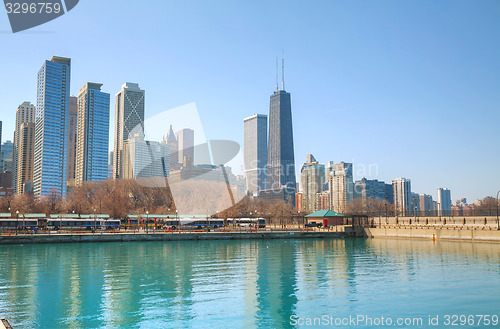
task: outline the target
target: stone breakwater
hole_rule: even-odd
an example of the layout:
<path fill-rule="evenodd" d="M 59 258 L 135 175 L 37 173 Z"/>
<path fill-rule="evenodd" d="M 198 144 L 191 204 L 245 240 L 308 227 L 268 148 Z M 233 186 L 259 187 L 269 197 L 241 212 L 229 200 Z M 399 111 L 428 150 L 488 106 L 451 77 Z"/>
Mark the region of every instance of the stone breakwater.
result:
<path fill-rule="evenodd" d="M 304 232 L 300 231 L 292 232 L 253 232 L 249 233 L 225 232 L 208 232 L 186 233 L 161 233 L 157 232 L 153 233 L 100 233 L 90 234 L 86 233 L 78 234 L 40 234 L 14 235 L 4 235 L 0 236 L 0 244 L 30 244 L 53 243 L 77 243 L 100 242 L 123 242 L 146 241 L 172 241 L 195 240 L 234 240 L 257 239 L 293 239 L 316 238 L 345 238 L 354 237 L 358 234 L 353 230 L 346 230 L 346 232 Z"/>
<path fill-rule="evenodd" d="M 386 238 L 409 239 L 418 239 L 445 240 L 458 241 L 481 242 L 500 242 L 500 231 L 491 229 L 486 230 L 465 228 L 461 227 L 455 227 L 435 228 L 430 226 L 410 227 L 400 226 L 402 227 L 386 228 L 364 228 L 365 236 L 371 238 Z"/>

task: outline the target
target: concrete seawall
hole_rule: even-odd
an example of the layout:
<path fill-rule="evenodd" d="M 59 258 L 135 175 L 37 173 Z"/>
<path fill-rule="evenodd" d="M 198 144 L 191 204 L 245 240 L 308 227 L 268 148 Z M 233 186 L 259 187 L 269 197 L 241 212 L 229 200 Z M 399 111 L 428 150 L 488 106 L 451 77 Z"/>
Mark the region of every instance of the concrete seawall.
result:
<path fill-rule="evenodd" d="M 365 236 L 371 238 L 388 238 L 411 239 L 422 239 L 445 240 L 482 242 L 500 242 L 500 231 L 496 230 L 473 230 L 465 229 L 433 228 L 429 227 L 413 228 L 399 227 L 401 228 L 364 228 Z"/>
<path fill-rule="evenodd" d="M 263 232 L 241 233 L 218 232 L 202 233 L 163 233 L 145 234 L 121 233 L 111 234 L 107 233 L 99 234 L 44 234 L 0 236 L 0 244 L 30 244 L 53 243 L 75 243 L 98 242 L 123 242 L 146 241 L 171 241 L 194 240 L 235 240 L 258 239 L 293 239 L 316 238 L 346 238 L 355 236 L 355 231 L 341 232 L 303 232 L 299 231 L 297 232 Z"/>

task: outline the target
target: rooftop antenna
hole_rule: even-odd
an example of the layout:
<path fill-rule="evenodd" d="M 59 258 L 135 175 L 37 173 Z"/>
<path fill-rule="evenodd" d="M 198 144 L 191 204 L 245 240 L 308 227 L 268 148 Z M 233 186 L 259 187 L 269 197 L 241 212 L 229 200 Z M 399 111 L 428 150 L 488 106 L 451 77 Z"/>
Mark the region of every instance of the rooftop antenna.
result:
<path fill-rule="evenodd" d="M 282 50 L 282 88 L 283 92 L 285 90 L 284 77 L 284 50 Z"/>
<path fill-rule="evenodd" d="M 276 57 L 276 91 L 278 91 L 278 57 Z"/>

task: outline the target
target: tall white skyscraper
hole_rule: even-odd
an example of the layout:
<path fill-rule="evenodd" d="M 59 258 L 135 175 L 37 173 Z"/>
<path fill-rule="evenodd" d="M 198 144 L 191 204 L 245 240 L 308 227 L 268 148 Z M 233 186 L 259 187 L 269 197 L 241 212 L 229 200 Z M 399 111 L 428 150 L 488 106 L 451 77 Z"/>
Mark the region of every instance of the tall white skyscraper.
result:
<path fill-rule="evenodd" d="M 101 91 L 102 84 L 88 82 L 80 89 L 78 99 L 78 108 L 76 152 L 75 179 L 77 186 L 81 186 L 84 181 L 98 181 L 107 179 L 108 155 L 109 122 L 110 102 L 110 94 Z"/>
<path fill-rule="evenodd" d="M 46 59 L 38 73 L 37 94 L 37 104 L 35 114 L 35 151 L 33 187 L 35 196 L 40 197 L 54 192 L 64 197 L 66 193 L 67 163 L 68 118 L 69 102 L 71 58 L 53 57 L 50 61 Z"/>
<path fill-rule="evenodd" d="M 24 102 L 16 109 L 16 117 L 13 148 L 13 187 L 16 194 L 23 193 L 23 185 L 26 178 L 32 181 L 33 171 L 33 149 L 34 137 L 32 133 L 30 133 L 32 128 L 28 128 L 31 123 L 34 128 L 35 116 L 35 106 L 28 102 Z M 32 146 L 28 149 L 23 151 L 27 152 L 23 158 L 26 163 L 20 163 L 19 158 L 23 153 L 21 146 L 22 143 L 27 146 Z M 28 140 L 24 144 L 20 135 L 23 133 L 23 138 L 32 138 L 32 140 Z M 23 129 L 27 129 L 26 130 L 24 134 Z M 22 128 L 23 124 L 27 124 Z"/>
<path fill-rule="evenodd" d="M 170 152 L 169 145 L 164 142 L 148 141 L 144 139 L 144 135 L 138 132 L 134 137 L 125 141 L 123 153 L 124 154 L 123 161 L 123 178 L 126 179 L 147 178 L 158 177 L 166 177 L 169 175 L 170 159 Z"/>
<path fill-rule="evenodd" d="M 244 119 L 244 156 L 246 183 L 248 192 L 257 197 L 259 191 L 267 188 L 266 166 L 268 161 L 267 144 L 267 115 L 261 114 L 255 114 Z"/>
<path fill-rule="evenodd" d="M 194 162 L 194 130 L 186 128 L 178 131 L 176 135 L 177 135 L 178 149 L 178 161 L 184 166 L 192 166 Z"/>
<path fill-rule="evenodd" d="M 449 216 L 451 213 L 451 192 L 449 189 L 445 188 L 438 188 L 437 191 L 437 198 L 438 210 L 441 216 Z"/>
<path fill-rule="evenodd" d="M 124 141 L 134 137 L 136 133 L 144 134 L 144 123 L 145 101 L 145 91 L 140 89 L 138 84 L 128 82 L 123 85 L 121 90 L 115 95 L 115 121 L 114 144 L 113 178 L 122 178 L 122 172 L 123 160 L 122 158 Z"/>
<path fill-rule="evenodd" d="M 341 214 L 346 211 L 347 202 L 354 198 L 354 185 L 353 178 L 352 163 L 347 163 L 343 162 L 335 164 L 328 162 L 330 172 L 328 175 L 330 198 L 330 205 L 331 209 Z"/>
<path fill-rule="evenodd" d="M 325 166 L 321 164 L 316 160 L 312 154 L 307 154 L 307 162 L 302 166 L 301 173 L 302 204 L 303 211 L 308 212 L 313 212 L 319 210 L 318 205 L 317 199 L 322 191 L 325 184 Z"/>
<path fill-rule="evenodd" d="M 403 178 L 398 178 L 392 181 L 394 198 L 394 207 L 396 216 L 406 216 L 410 215 L 410 210 L 412 203 L 411 182 L 409 179 Z"/>

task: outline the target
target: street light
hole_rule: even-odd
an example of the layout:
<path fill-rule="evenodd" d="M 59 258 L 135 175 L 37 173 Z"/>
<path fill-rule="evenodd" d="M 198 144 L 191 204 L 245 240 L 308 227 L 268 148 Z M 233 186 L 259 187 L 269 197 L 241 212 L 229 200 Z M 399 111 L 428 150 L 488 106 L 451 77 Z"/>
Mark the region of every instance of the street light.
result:
<path fill-rule="evenodd" d="M 384 197 L 386 198 L 386 201 L 384 205 L 385 205 L 386 223 L 385 223 L 387 226 L 388 222 L 388 211 L 387 213 L 388 200 L 389 196 Z"/>
<path fill-rule="evenodd" d="M 148 220 L 149 216 L 148 218 L 149 214 L 149 212 L 147 209 L 146 214 L 146 235 L 148 232 Z"/>
<path fill-rule="evenodd" d="M 497 221 L 497 230 L 500 230 L 499 213 L 499 209 L 498 205 L 499 197 L 500 189 L 497 193 L 497 201 L 496 205 Z"/>
<path fill-rule="evenodd" d="M 16 233 L 17 235 L 18 224 L 19 214 L 19 210 L 16 210 Z"/>
<path fill-rule="evenodd" d="M 177 228 L 179 231 L 180 233 L 180 222 L 179 218 L 178 211 L 176 208 L 176 214 L 177 224 L 178 224 Z"/>
<path fill-rule="evenodd" d="M 441 223 L 441 204 L 438 202 L 437 201 L 438 209 L 439 220 Z"/>
<path fill-rule="evenodd" d="M 96 208 L 93 208 L 94 214 L 94 232 L 92 233 L 95 233 L 96 227 Z"/>

